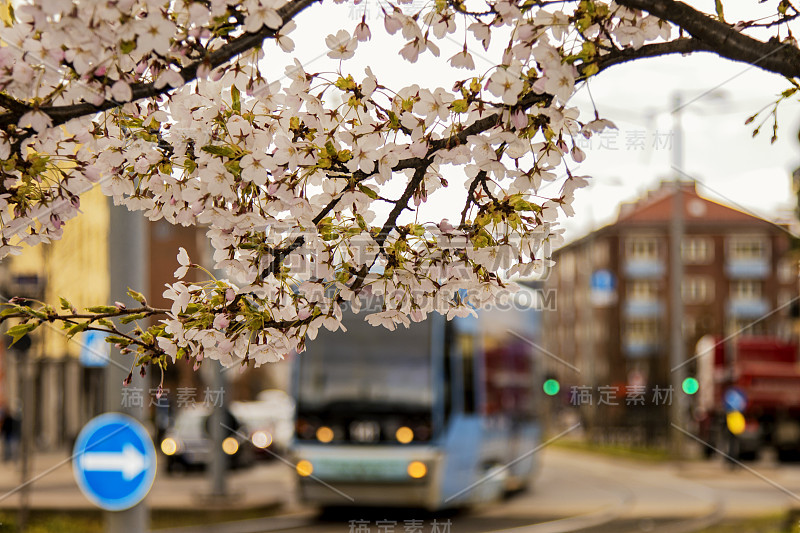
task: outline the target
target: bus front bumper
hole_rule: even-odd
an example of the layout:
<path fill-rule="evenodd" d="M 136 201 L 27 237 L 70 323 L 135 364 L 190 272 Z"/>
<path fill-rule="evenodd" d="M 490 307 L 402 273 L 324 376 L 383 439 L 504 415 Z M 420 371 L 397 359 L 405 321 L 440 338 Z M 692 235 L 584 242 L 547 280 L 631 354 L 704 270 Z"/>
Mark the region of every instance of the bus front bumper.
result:
<path fill-rule="evenodd" d="M 293 450 L 294 463 L 306 467 L 311 464 L 311 475 L 300 475 L 298 481 L 299 498 L 303 503 L 322 506 L 377 506 L 441 508 L 440 493 L 441 453 L 433 447 L 411 446 L 354 446 L 296 445 Z M 307 469 L 300 468 L 298 473 L 307 473 Z M 423 470 L 419 464 L 425 465 Z"/>

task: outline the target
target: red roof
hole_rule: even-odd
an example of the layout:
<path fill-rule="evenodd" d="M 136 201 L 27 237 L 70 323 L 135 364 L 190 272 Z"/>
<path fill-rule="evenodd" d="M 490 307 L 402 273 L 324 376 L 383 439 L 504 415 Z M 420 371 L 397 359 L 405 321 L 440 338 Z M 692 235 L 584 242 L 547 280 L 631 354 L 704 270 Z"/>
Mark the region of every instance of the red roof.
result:
<path fill-rule="evenodd" d="M 742 223 L 770 223 L 760 218 L 710 200 L 699 195 L 694 182 L 681 182 L 682 201 L 684 208 L 684 220 L 688 223 L 705 221 L 709 222 Z M 623 204 L 620 208 L 616 223 L 642 223 L 665 222 L 671 219 L 675 190 L 673 182 L 662 182 L 660 187 L 643 198 L 633 203 Z"/>

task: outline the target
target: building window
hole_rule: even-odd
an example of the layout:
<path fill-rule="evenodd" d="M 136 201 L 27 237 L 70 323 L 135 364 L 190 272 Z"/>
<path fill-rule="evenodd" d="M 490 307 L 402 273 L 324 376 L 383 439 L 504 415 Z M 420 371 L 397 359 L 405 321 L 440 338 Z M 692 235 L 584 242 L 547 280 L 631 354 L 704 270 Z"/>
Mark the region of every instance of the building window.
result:
<path fill-rule="evenodd" d="M 684 262 L 688 264 L 707 264 L 713 261 L 714 252 L 713 247 L 713 239 L 706 237 L 690 237 L 682 241 L 682 257 Z"/>
<path fill-rule="evenodd" d="M 728 328 L 727 335 L 767 335 L 766 321 L 758 321 L 754 322 L 751 320 L 732 320 Z"/>
<path fill-rule="evenodd" d="M 756 280 L 740 280 L 732 282 L 731 293 L 731 299 L 738 300 L 757 300 L 762 298 L 762 285 L 760 281 Z"/>
<path fill-rule="evenodd" d="M 627 239 L 626 244 L 626 255 L 629 260 L 640 261 L 656 260 L 659 256 L 658 249 L 658 240 L 653 237 L 636 237 Z"/>
<path fill-rule="evenodd" d="M 713 298 L 713 282 L 711 278 L 703 276 L 688 276 L 683 280 L 682 289 L 682 293 L 683 301 L 687 304 L 702 304 L 710 302 Z"/>
<path fill-rule="evenodd" d="M 788 284 L 797 280 L 796 261 L 785 258 L 780 260 L 777 267 L 777 274 L 780 283 Z"/>
<path fill-rule="evenodd" d="M 765 237 L 761 236 L 742 236 L 730 238 L 728 245 L 728 258 L 732 260 L 762 260 L 767 258 L 767 241 Z"/>
<path fill-rule="evenodd" d="M 778 292 L 778 307 L 782 309 L 787 309 L 791 304 L 794 297 L 795 299 L 795 291 L 791 290 L 783 289 Z"/>
<path fill-rule="evenodd" d="M 571 253 L 565 253 L 560 256 L 558 261 L 560 269 L 561 279 L 564 283 L 572 283 L 575 278 L 575 256 Z"/>
<path fill-rule="evenodd" d="M 697 332 L 697 322 L 693 316 L 684 316 L 682 323 L 682 330 L 684 337 L 695 337 Z"/>
<path fill-rule="evenodd" d="M 592 265 L 599 267 L 605 267 L 609 265 L 610 259 L 609 246 L 607 241 L 595 241 L 592 246 Z"/>
<path fill-rule="evenodd" d="M 627 290 L 627 300 L 646 301 L 654 301 L 658 299 L 658 286 L 656 282 L 647 280 L 638 280 L 628 283 Z"/>
<path fill-rule="evenodd" d="M 657 320 L 639 319 L 633 319 L 627 322 L 625 334 L 626 343 L 631 344 L 654 344 L 658 342 L 659 338 L 659 329 Z"/>

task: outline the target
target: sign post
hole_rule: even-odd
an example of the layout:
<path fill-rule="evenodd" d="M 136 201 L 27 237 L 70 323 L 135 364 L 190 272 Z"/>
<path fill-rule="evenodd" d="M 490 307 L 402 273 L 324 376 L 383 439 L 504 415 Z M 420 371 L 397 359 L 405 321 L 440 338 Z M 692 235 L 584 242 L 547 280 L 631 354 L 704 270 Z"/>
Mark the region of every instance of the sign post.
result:
<path fill-rule="evenodd" d="M 128 289 L 146 290 L 148 283 L 148 261 L 149 253 L 147 235 L 146 219 L 139 213 L 129 211 L 125 206 L 113 206 L 113 200 L 109 198 L 110 220 L 109 243 L 109 294 L 123 302 L 133 303 L 132 299 L 125 297 Z M 121 411 L 139 420 L 144 419 L 144 405 L 126 404 L 123 400 L 123 382 L 131 372 L 133 354 L 121 354 L 118 349 L 110 349 L 108 363 L 105 367 L 105 406 L 107 412 Z M 106 533 L 146 533 L 149 529 L 149 511 L 145 500 L 129 509 L 106 513 Z M 148 391 L 147 380 L 134 370 L 129 387 Z"/>

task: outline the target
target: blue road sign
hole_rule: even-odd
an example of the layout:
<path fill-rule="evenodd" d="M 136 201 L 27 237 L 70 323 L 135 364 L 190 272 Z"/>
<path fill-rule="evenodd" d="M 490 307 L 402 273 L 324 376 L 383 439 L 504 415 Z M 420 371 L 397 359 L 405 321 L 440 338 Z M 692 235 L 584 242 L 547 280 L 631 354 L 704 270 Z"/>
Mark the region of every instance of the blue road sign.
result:
<path fill-rule="evenodd" d="M 602 269 L 593 272 L 590 279 L 590 299 L 593 305 L 598 306 L 607 306 L 613 304 L 616 300 L 616 285 L 615 278 L 612 272 L 608 270 Z"/>
<path fill-rule="evenodd" d="M 134 506 L 144 498 L 152 486 L 156 472 L 156 458 L 155 449 L 151 438 L 143 426 L 130 416 L 118 413 L 106 413 L 91 420 L 81 431 L 76 440 L 73 457 L 73 471 L 77 484 L 86 497 L 96 505 L 105 510 L 116 511 L 124 510 Z"/>
<path fill-rule="evenodd" d="M 81 343 L 80 362 L 83 366 L 90 367 L 102 367 L 107 366 L 110 355 L 110 345 L 105 339 L 110 334 L 100 331 L 91 330 L 81 334 Z"/>
<path fill-rule="evenodd" d="M 740 389 L 736 387 L 731 387 L 725 391 L 723 399 L 724 407 L 727 412 L 731 412 L 735 411 L 742 412 L 747 405 L 747 398 L 744 392 Z"/>

